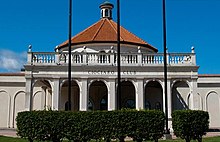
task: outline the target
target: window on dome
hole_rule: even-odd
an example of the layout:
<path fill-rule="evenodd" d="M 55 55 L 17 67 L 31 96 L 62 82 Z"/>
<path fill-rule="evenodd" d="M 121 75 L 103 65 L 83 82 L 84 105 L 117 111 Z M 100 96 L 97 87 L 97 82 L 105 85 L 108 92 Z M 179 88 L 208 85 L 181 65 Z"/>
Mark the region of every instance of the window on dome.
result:
<path fill-rule="evenodd" d="M 105 17 L 109 17 L 109 14 L 108 9 L 105 9 Z"/>

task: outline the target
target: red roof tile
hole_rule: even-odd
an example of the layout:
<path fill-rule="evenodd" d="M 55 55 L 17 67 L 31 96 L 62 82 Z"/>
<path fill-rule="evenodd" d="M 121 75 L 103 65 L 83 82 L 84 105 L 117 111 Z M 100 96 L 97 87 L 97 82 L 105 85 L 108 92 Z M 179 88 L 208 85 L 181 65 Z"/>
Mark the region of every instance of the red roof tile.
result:
<path fill-rule="evenodd" d="M 97 22 L 83 31 L 76 35 L 77 36 L 72 37 L 71 41 L 73 45 L 83 44 L 88 43 L 112 43 L 117 42 L 117 23 L 110 19 L 106 18 L 103 18 Z M 120 37 L 121 43 L 137 45 L 143 46 L 151 49 L 157 52 L 158 50 L 143 40 L 138 37 L 127 30 L 125 28 L 121 27 L 120 29 L 121 35 Z M 68 40 L 58 46 L 59 49 L 67 46 L 69 41 Z"/>
<path fill-rule="evenodd" d="M 0 76 L 25 76 L 25 73 L 0 73 Z"/>

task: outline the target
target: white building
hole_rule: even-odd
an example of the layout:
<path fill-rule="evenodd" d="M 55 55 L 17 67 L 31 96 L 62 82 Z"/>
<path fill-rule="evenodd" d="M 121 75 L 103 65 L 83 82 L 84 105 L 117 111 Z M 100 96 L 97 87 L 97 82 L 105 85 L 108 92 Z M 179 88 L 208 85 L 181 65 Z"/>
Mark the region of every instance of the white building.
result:
<path fill-rule="evenodd" d="M 72 38 L 72 51 L 71 55 L 72 67 L 72 110 L 77 111 L 100 110 L 113 110 L 118 109 L 117 102 L 120 100 L 122 107 L 128 108 L 145 109 L 159 109 L 165 111 L 164 100 L 164 66 L 163 68 L 164 59 L 163 54 L 159 53 L 157 49 L 128 31 L 121 26 L 121 60 L 122 92 L 120 98 L 116 95 L 117 87 L 117 25 L 112 19 L 112 10 L 113 4 L 106 2 L 100 5 L 101 11 L 101 19 L 97 22 Z M 19 73 L 0 73 L 0 100 L 1 104 L 0 113 L 0 127 L 16 127 L 16 119 L 17 112 L 27 110 L 41 110 L 45 109 L 60 110 L 65 110 L 67 106 L 68 95 L 67 91 L 68 85 L 68 40 L 55 49 L 56 52 L 32 52 L 30 46 L 27 56 L 27 62 L 24 66 L 26 71 Z M 196 109 L 208 111 L 210 115 L 210 128 L 216 128 L 220 127 L 220 75 L 199 75 L 198 72 L 199 67 L 196 63 L 196 55 L 193 47 L 190 53 L 167 53 L 168 69 L 168 107 L 169 127 L 171 127 L 171 114 L 173 110 L 182 109 Z"/>

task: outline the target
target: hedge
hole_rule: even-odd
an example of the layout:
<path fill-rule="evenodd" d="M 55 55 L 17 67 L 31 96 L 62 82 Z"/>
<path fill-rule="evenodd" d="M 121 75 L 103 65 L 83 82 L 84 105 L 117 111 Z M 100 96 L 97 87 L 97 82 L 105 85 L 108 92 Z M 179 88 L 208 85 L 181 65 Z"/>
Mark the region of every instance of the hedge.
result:
<path fill-rule="evenodd" d="M 190 140 L 197 140 L 200 142 L 202 141 L 202 136 L 205 135 L 208 130 L 209 126 L 209 116 L 208 112 L 196 110 L 177 110 L 172 113 L 172 123 L 174 131 L 174 134 L 178 137 L 185 139 L 186 142 L 190 142 Z"/>
<path fill-rule="evenodd" d="M 164 127 L 164 123 L 165 117 L 163 112 L 156 110 L 137 111 L 135 110 L 119 110 L 117 111 L 105 111 L 83 112 L 75 112 L 53 111 L 32 111 L 20 112 L 16 118 L 17 122 L 17 134 L 23 138 L 27 138 L 30 142 L 34 140 L 41 141 L 48 141 L 58 142 L 63 140 L 64 138 L 69 140 L 78 141 L 88 141 L 92 139 L 99 140 L 103 139 L 109 141 L 112 139 L 117 139 L 122 142 L 127 135 L 137 141 L 149 140 L 159 141 L 157 140 L 163 136 Z"/>

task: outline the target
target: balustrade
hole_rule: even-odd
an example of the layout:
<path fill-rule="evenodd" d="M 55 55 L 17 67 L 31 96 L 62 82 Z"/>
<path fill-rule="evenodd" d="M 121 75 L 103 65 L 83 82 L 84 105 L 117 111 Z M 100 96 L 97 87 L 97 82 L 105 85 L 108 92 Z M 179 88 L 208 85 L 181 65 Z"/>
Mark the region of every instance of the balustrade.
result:
<path fill-rule="evenodd" d="M 72 64 L 76 64 L 81 65 L 81 64 L 88 65 L 117 65 L 117 55 L 113 53 L 91 53 L 77 52 L 73 52 L 75 53 L 71 53 L 71 60 Z M 122 66 L 135 65 L 139 66 L 140 65 L 144 66 L 149 65 L 163 65 L 164 63 L 164 57 L 162 53 L 157 53 L 151 54 L 153 53 L 139 53 L 133 54 L 135 53 L 121 53 L 121 58 L 120 56 Z M 56 52 L 29 52 L 28 55 L 28 64 L 67 64 L 69 61 L 69 57 L 68 52 L 60 52 L 62 53 Z M 167 54 L 167 64 L 172 65 L 196 65 L 195 60 L 195 54 L 193 53 L 171 53 Z"/>

